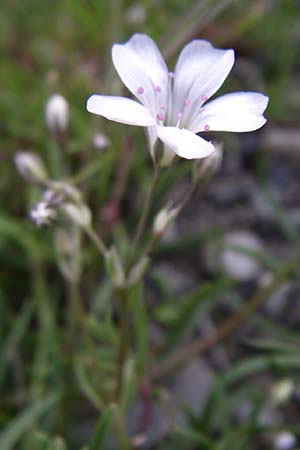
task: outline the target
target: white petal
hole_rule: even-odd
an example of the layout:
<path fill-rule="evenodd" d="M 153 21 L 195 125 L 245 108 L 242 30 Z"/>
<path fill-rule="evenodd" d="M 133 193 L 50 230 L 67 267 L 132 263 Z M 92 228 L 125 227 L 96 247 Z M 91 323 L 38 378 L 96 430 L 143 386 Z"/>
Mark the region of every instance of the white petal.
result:
<path fill-rule="evenodd" d="M 158 48 L 152 39 L 146 35 L 142 34 L 134 34 L 129 41 L 124 44 L 115 44 L 112 49 L 112 57 L 114 65 L 120 77 L 129 90 L 155 115 L 158 113 L 159 106 L 167 103 L 168 79 L 168 70 L 164 60 Z"/>
<path fill-rule="evenodd" d="M 176 127 L 170 127 L 158 126 L 157 130 L 159 138 L 179 156 L 184 158 L 189 159 L 203 158 L 209 155 L 214 151 L 214 147 L 211 143 L 191 132 L 185 129 L 181 129 Z"/>
<path fill-rule="evenodd" d="M 148 143 L 149 148 L 152 158 L 155 159 L 154 151 L 158 138 L 157 130 L 157 126 L 150 126 L 152 127 L 147 127 L 147 131 Z M 159 162 L 160 167 L 165 167 L 169 166 L 175 157 L 176 155 L 174 151 L 167 146 L 165 144 L 163 147 L 163 154 L 161 159 Z"/>
<path fill-rule="evenodd" d="M 123 97 L 92 95 L 87 101 L 87 110 L 92 113 L 100 115 L 110 120 L 130 125 L 145 126 L 155 125 L 155 121 L 148 110 L 144 106 L 133 100 Z"/>
<path fill-rule="evenodd" d="M 179 111 L 184 113 L 182 125 L 190 129 L 189 122 L 194 114 L 208 98 L 210 98 L 221 86 L 228 75 L 234 63 L 234 52 L 232 49 L 228 50 L 222 50 L 214 48 L 208 41 L 202 40 L 195 40 L 190 43 L 182 50 L 175 68 L 174 93 L 173 120 L 176 121 Z M 187 99 L 190 105 L 184 104 Z"/>
<path fill-rule="evenodd" d="M 262 94 L 254 92 L 239 92 L 222 96 L 205 105 L 202 109 L 193 125 L 193 129 L 197 132 L 207 129 L 217 131 L 247 132 L 255 130 L 261 127 L 266 123 L 266 119 L 263 115 L 268 103 L 269 99 L 268 97 Z"/>

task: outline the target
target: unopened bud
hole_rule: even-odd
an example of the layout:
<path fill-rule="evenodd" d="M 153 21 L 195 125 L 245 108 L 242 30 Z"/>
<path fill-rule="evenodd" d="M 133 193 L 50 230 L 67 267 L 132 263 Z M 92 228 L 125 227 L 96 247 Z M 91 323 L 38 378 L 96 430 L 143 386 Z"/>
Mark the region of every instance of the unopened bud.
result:
<path fill-rule="evenodd" d="M 106 252 L 105 259 L 107 270 L 112 279 L 117 287 L 124 287 L 125 285 L 126 277 L 125 279 L 125 274 L 121 260 L 119 255 L 115 247 L 113 246 Z"/>
<path fill-rule="evenodd" d="M 35 225 L 39 227 L 45 227 L 49 226 L 53 223 L 54 223 L 57 218 L 57 214 L 56 210 L 50 207 L 49 206 L 47 202 L 42 201 L 38 203 L 37 203 L 30 212 L 30 218 Z"/>
<path fill-rule="evenodd" d="M 205 158 L 199 160 L 195 163 L 194 170 L 194 176 L 196 181 L 201 181 L 206 180 L 210 178 L 220 170 L 223 158 L 223 143 L 214 143 L 215 151 Z"/>
<path fill-rule="evenodd" d="M 145 22 L 146 18 L 146 12 L 145 8 L 142 4 L 138 3 L 135 3 L 129 7 L 126 13 L 125 18 L 130 25 L 141 25 Z"/>
<path fill-rule="evenodd" d="M 67 446 L 64 440 L 60 437 L 55 437 L 52 441 L 50 447 L 53 450 L 67 450 Z"/>
<path fill-rule="evenodd" d="M 110 146 L 111 142 L 110 139 L 104 134 L 99 132 L 94 134 L 92 142 L 93 143 L 93 147 L 98 150 L 102 150 Z"/>
<path fill-rule="evenodd" d="M 29 152 L 19 152 L 14 156 L 14 161 L 17 169 L 24 179 L 29 182 L 35 184 L 43 184 L 48 178 L 47 171 L 43 162 L 41 158 L 37 155 L 33 153 Z"/>
<path fill-rule="evenodd" d="M 90 225 L 91 221 L 91 212 L 89 208 L 85 205 L 83 204 L 65 203 L 61 206 L 61 210 L 68 219 L 76 225 L 80 227 L 87 227 Z"/>
<path fill-rule="evenodd" d="M 273 386 L 272 391 L 272 398 L 275 404 L 282 404 L 287 402 L 291 397 L 293 393 L 294 389 L 294 384 L 292 380 L 288 379 L 282 379 L 282 380 L 278 382 Z"/>
<path fill-rule="evenodd" d="M 149 257 L 143 257 L 131 270 L 128 277 L 128 285 L 130 286 L 135 284 L 141 280 L 145 273 L 148 267 L 150 261 Z"/>
<path fill-rule="evenodd" d="M 53 94 L 48 100 L 46 104 L 45 111 L 45 119 L 47 127 L 50 132 L 56 136 L 64 133 L 68 130 L 70 118 L 69 105 L 66 99 L 62 95 L 58 94 Z"/>
<path fill-rule="evenodd" d="M 163 234 L 172 223 L 175 219 L 179 211 L 179 208 L 177 208 L 168 206 L 159 211 L 154 220 L 153 229 L 155 235 L 159 236 Z"/>

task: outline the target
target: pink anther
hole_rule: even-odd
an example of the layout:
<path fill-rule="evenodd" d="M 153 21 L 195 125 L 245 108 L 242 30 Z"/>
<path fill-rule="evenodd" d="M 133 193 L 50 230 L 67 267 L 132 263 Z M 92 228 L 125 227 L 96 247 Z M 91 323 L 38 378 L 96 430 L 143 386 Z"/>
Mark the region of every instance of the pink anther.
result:
<path fill-rule="evenodd" d="M 155 88 L 156 92 L 161 92 L 161 88 L 158 84 Z"/>
<path fill-rule="evenodd" d="M 202 99 L 204 102 L 208 100 L 208 97 L 206 95 L 202 95 Z"/>
<path fill-rule="evenodd" d="M 210 128 L 208 124 L 207 123 L 204 127 L 204 131 L 207 132 L 211 131 L 210 130 Z"/>
<path fill-rule="evenodd" d="M 161 122 L 163 122 L 164 118 L 164 114 L 160 113 L 159 112 L 156 116 L 157 120 Z"/>
<path fill-rule="evenodd" d="M 181 112 L 179 112 L 177 116 L 179 121 L 180 120 L 181 120 L 183 116 L 183 113 Z"/>
<path fill-rule="evenodd" d="M 185 102 L 185 106 L 188 106 L 190 104 L 190 100 L 187 98 L 186 97 L 184 104 Z"/>
<path fill-rule="evenodd" d="M 164 110 L 165 108 L 165 104 L 161 104 L 160 106 L 160 110 Z"/>
<path fill-rule="evenodd" d="M 137 93 L 141 95 L 144 93 L 144 88 L 141 86 L 139 86 L 137 90 Z"/>

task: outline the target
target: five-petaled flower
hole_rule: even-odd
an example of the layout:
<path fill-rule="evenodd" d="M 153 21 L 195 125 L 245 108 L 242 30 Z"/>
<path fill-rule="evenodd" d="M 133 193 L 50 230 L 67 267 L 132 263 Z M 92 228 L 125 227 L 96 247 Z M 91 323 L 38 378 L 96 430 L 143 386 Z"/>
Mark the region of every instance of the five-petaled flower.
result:
<path fill-rule="evenodd" d="M 207 103 L 208 99 L 219 89 L 228 75 L 234 63 L 234 53 L 232 49 L 226 50 L 216 49 L 207 40 L 194 40 L 184 47 L 177 62 L 174 72 L 169 72 L 165 62 L 157 46 L 151 38 L 143 34 L 135 34 L 124 44 L 114 44 L 112 50 L 112 57 L 115 68 L 123 82 L 139 102 L 124 97 L 97 95 L 92 95 L 87 102 L 88 111 L 105 117 L 110 120 L 126 124 L 147 127 L 151 154 L 154 156 L 154 150 L 158 137 L 165 145 L 161 165 L 168 165 L 176 155 L 189 159 L 206 157 L 214 151 L 214 145 L 195 133 L 215 131 L 248 132 L 262 127 L 267 122 L 263 115 L 268 103 L 268 97 L 258 92 L 238 92 L 225 95 Z"/>

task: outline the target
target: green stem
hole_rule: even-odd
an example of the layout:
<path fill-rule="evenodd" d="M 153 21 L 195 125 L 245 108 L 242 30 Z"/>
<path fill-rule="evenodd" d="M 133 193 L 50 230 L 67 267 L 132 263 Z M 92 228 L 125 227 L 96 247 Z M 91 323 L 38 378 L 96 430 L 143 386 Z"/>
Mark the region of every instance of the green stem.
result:
<path fill-rule="evenodd" d="M 84 230 L 89 237 L 95 245 L 99 251 L 104 257 L 107 251 L 107 250 L 106 246 L 100 236 L 90 227 L 85 227 L 85 229 Z"/>
<path fill-rule="evenodd" d="M 89 179 L 95 175 L 102 169 L 103 165 L 103 158 L 99 158 L 98 160 L 95 160 L 90 164 L 83 168 L 80 172 L 73 176 L 69 178 L 68 182 L 72 184 L 78 185 L 79 184 Z"/>
<path fill-rule="evenodd" d="M 122 416 L 118 416 L 116 420 L 115 427 L 117 433 L 120 446 L 122 450 L 132 450 L 132 446 L 131 445 L 124 426 L 124 421 Z"/>
<path fill-rule="evenodd" d="M 133 241 L 132 250 L 132 254 L 134 258 L 136 250 L 140 242 L 141 237 L 146 225 L 151 209 L 154 197 L 155 192 L 159 179 L 160 172 L 158 167 L 155 167 L 154 173 L 150 188 L 147 195 L 142 213 L 139 220 L 135 235 Z"/>
<path fill-rule="evenodd" d="M 120 319 L 120 335 L 118 357 L 117 378 L 115 398 L 119 402 L 122 397 L 123 389 L 123 382 L 124 368 L 126 361 L 128 352 L 129 344 L 129 333 L 127 320 L 128 318 L 128 302 L 127 291 L 124 289 L 120 289 L 119 293 Z"/>
<path fill-rule="evenodd" d="M 76 344 L 75 340 L 81 331 L 82 331 L 85 344 L 90 357 L 90 359 L 94 373 L 98 392 L 99 396 L 104 404 L 108 403 L 107 393 L 103 390 L 101 382 L 99 379 L 99 370 L 97 362 L 98 358 L 97 351 L 95 344 L 90 333 L 85 310 L 83 305 L 82 300 L 79 294 L 79 287 L 77 283 L 69 283 L 70 295 L 70 312 L 72 316 L 70 324 L 71 324 L 71 333 L 72 351 L 76 348 Z"/>

